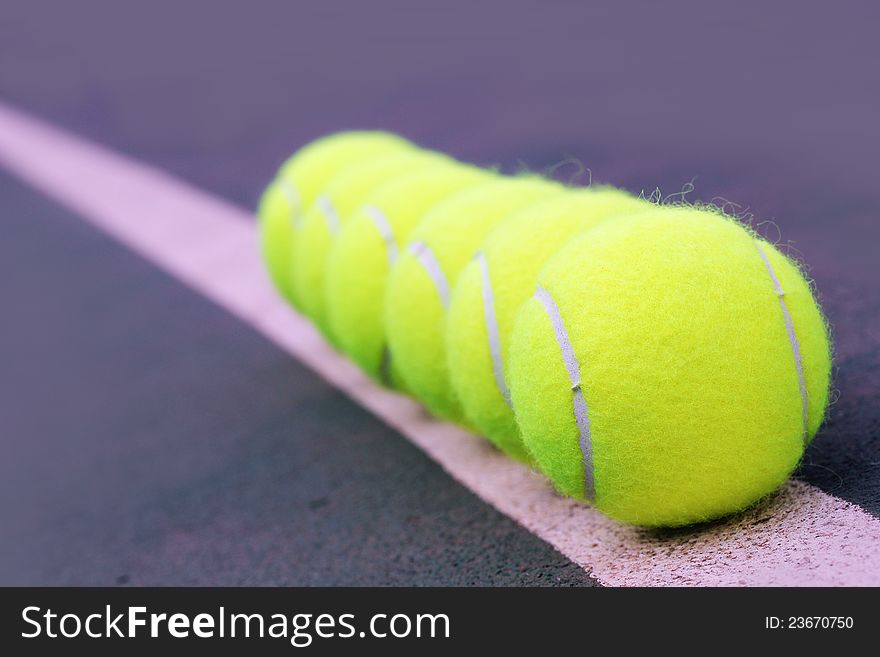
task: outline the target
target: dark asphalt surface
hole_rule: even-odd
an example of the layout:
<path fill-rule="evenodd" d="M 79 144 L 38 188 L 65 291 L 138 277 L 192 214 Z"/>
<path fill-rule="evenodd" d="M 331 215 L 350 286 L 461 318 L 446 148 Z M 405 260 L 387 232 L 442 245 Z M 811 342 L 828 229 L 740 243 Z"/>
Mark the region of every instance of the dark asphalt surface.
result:
<path fill-rule="evenodd" d="M 253 207 L 263 185 L 288 152 L 324 132 L 355 127 L 384 127 L 474 162 L 544 170 L 572 155 L 588 165 L 597 181 L 672 194 L 694 179 L 693 200 L 725 199 L 737 203 L 765 235 L 791 243 L 809 265 L 837 340 L 836 401 L 798 476 L 880 516 L 880 200 L 877 195 L 880 98 L 880 47 L 874 34 L 880 11 L 870 2 L 842 2 L 831 15 L 800 3 L 747 3 L 708 9 L 701 3 L 620 3 L 600 9 L 572 3 L 343 3 L 337 2 L 169 3 L 124 8 L 106 0 L 68 4 L 5 2 L 0 27 L 0 97 L 105 144 L 157 164 L 243 206 Z M 247 328 L 54 205 L 0 176 L 0 206 L 6 238 L 0 241 L 0 292 L 4 301 L 2 391 L 3 405 L 2 508 L 3 548 L 0 583 L 591 584 L 581 570 L 461 488 L 418 450 Z M 565 164 L 556 175 L 569 178 L 578 168 Z"/>

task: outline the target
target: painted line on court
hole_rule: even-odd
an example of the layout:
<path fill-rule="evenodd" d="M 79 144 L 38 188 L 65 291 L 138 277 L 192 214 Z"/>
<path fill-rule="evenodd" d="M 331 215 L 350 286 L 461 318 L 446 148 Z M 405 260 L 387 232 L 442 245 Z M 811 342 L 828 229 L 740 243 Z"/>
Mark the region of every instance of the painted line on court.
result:
<path fill-rule="evenodd" d="M 556 496 L 542 476 L 492 450 L 487 442 L 456 427 L 430 418 L 414 401 L 377 387 L 351 363 L 331 349 L 306 320 L 291 311 L 270 286 L 260 260 L 255 224 L 250 213 L 161 171 L 60 130 L 0 103 L 0 164 L 247 323 L 411 440 L 439 463 L 454 479 L 609 585 L 880 585 L 880 521 L 856 506 L 802 482 L 791 482 L 768 501 L 733 519 L 690 531 L 652 532 L 628 527 L 609 520 L 592 508 Z"/>

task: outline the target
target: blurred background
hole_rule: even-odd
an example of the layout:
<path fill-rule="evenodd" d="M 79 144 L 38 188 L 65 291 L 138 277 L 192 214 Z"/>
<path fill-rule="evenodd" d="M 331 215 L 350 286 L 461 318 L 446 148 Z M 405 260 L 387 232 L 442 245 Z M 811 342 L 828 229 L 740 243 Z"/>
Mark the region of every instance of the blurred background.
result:
<path fill-rule="evenodd" d="M 790 245 L 790 252 L 807 262 L 837 339 L 837 401 L 799 476 L 876 514 L 880 512 L 880 322 L 880 194 L 880 128 L 880 43 L 876 36 L 880 10 L 875 2 L 603 2 L 500 0 L 427 2 L 314 0 L 149 2 L 5 0 L 0 8 L 0 99 L 85 136 L 161 167 L 243 207 L 254 208 L 264 186 L 290 152 L 323 133 L 352 128 L 384 128 L 468 161 L 515 170 L 524 167 L 585 183 L 591 180 L 664 196 L 687 192 L 686 199 L 728 203 L 771 239 Z M 3 398 L 9 400 L 18 376 L 8 370 Z"/>
<path fill-rule="evenodd" d="M 319 0 L 234 2 L 228 0 L 138 3 L 86 0 L 77 3 L 6 0 L 0 23 L 0 89 L 6 99 L 162 165 L 241 204 L 253 206 L 261 186 L 290 151 L 325 132 L 357 127 L 394 129 L 423 144 L 478 162 L 544 169 L 570 156 L 580 159 L 598 179 L 638 189 L 658 186 L 671 193 L 695 177 L 697 196 L 723 195 L 765 217 L 808 224 L 869 206 L 876 178 L 877 118 L 880 109 L 876 4 L 869 2 L 812 3 L 598 2 L 505 0 L 428 2 Z M 837 194 L 850 200 L 845 213 L 840 208 Z"/>

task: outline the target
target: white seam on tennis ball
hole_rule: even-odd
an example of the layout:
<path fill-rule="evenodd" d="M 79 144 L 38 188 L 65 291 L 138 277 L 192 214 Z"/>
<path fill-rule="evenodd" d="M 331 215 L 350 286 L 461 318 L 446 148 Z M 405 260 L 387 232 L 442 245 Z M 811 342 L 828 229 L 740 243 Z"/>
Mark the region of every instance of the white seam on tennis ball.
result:
<path fill-rule="evenodd" d="M 392 227 L 387 217 L 377 206 L 367 205 L 363 209 L 379 233 L 384 243 L 389 264 L 393 266 L 398 256 L 398 248 Z M 391 352 L 387 345 L 383 345 L 381 354 L 378 375 L 380 381 L 389 388 L 393 386 L 391 371 Z"/>
<path fill-rule="evenodd" d="M 579 444 L 582 455 L 584 475 L 584 496 L 592 502 L 595 498 L 595 487 L 593 461 L 593 453 L 588 408 L 581 384 L 580 367 L 558 307 L 551 295 L 545 288 L 539 287 L 536 291 L 534 296 L 541 302 L 552 324 L 556 339 L 562 355 L 565 366 L 571 382 L 571 388 L 573 395 L 573 411 L 579 431 Z"/>
<path fill-rule="evenodd" d="M 510 392 L 505 380 L 499 331 L 495 309 L 494 298 L 488 267 L 488 262 L 484 253 L 480 251 L 475 255 L 481 269 L 482 287 L 482 293 L 484 309 L 484 317 L 494 378 L 498 389 L 507 406 L 512 408 Z"/>
<path fill-rule="evenodd" d="M 418 241 L 413 243 L 408 247 L 408 251 L 415 256 L 431 279 L 437 291 L 444 309 L 448 309 L 450 301 L 450 296 L 448 283 L 443 271 L 433 252 L 425 242 Z"/>
<path fill-rule="evenodd" d="M 340 220 L 338 215 L 329 198 L 325 195 L 320 195 L 315 202 L 324 215 L 328 228 L 332 234 L 339 231 L 340 225 Z"/>
<path fill-rule="evenodd" d="M 389 221 L 382 211 L 376 207 L 371 205 L 365 207 L 364 210 L 378 230 L 384 242 L 389 263 L 393 265 L 397 258 L 398 254 L 398 249 L 393 230 Z"/>
<path fill-rule="evenodd" d="M 797 375 L 802 409 L 802 438 L 805 445 L 808 441 L 808 415 L 809 411 L 808 394 L 803 367 L 803 361 L 800 346 L 789 309 L 784 299 L 785 293 L 777 276 L 760 242 L 756 241 L 754 243 L 763 261 L 771 279 L 780 304 L 791 348 L 793 353 Z"/>
<path fill-rule="evenodd" d="M 296 188 L 293 183 L 282 176 L 279 181 L 280 190 L 290 206 L 290 220 L 294 229 L 299 229 L 302 221 L 301 202 L 301 198 Z"/>

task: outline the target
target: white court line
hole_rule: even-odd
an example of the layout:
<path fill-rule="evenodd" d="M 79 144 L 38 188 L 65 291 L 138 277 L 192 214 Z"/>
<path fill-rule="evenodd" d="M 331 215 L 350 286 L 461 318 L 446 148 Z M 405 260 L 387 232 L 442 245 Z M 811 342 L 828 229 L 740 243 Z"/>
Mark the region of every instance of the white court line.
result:
<path fill-rule="evenodd" d="M 699 530 L 658 534 L 617 524 L 591 508 L 554 495 L 542 477 L 493 450 L 483 441 L 454 426 L 429 418 L 415 402 L 375 386 L 351 363 L 333 351 L 304 319 L 291 312 L 268 284 L 259 256 L 255 225 L 249 213 L 158 170 L 42 123 L 0 103 L 0 164 L 257 329 L 427 452 L 455 479 L 590 572 L 605 585 L 880 585 L 880 521 L 852 504 L 800 482 L 792 482 L 768 502 L 736 518 Z"/>

